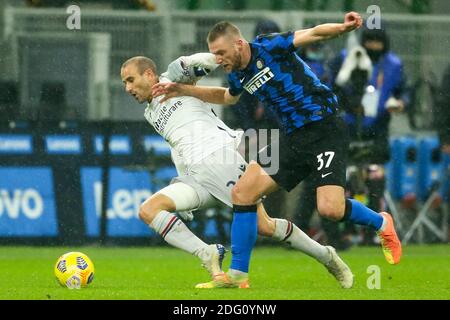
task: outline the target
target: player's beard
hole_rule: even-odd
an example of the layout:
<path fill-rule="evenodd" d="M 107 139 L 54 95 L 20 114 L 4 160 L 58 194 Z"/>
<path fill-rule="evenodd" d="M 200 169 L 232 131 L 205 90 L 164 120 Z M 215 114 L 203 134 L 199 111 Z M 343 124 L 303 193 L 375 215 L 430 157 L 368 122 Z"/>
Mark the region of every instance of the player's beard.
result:
<path fill-rule="evenodd" d="M 238 71 L 242 69 L 242 58 L 238 51 L 236 52 L 233 58 L 233 62 L 234 60 L 232 67 L 232 71 Z"/>

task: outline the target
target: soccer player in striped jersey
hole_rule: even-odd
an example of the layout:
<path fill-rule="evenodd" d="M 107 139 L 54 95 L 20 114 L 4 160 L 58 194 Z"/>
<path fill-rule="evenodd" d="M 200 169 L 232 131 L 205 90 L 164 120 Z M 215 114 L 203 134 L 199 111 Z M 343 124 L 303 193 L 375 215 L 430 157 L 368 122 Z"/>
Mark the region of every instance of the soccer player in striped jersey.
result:
<path fill-rule="evenodd" d="M 198 288 L 230 287 L 249 288 L 248 273 L 250 253 L 246 248 L 253 247 L 256 240 L 256 233 L 284 242 L 316 259 L 325 266 L 344 288 L 350 288 L 353 283 L 353 275 L 348 267 L 340 258 L 332 247 L 323 246 L 310 238 L 291 222 L 284 219 L 274 219 L 268 216 L 261 202 L 257 204 L 257 221 L 250 221 L 234 216 L 232 224 L 232 229 L 241 224 L 241 233 L 232 233 L 232 266 L 237 266 L 230 278 L 220 269 L 225 249 L 220 245 L 208 245 L 192 233 L 175 214 L 208 207 L 217 201 L 232 207 L 231 191 L 234 184 L 244 172 L 247 164 L 237 150 L 242 133 L 232 130 L 215 115 L 210 105 L 196 98 L 186 96 L 171 99 L 161 102 L 162 97 L 153 97 L 152 86 L 159 82 L 177 81 L 193 83 L 200 77 L 216 66 L 213 54 L 206 53 L 180 58 L 169 65 L 168 70 L 159 77 L 153 60 L 145 57 L 134 57 L 123 63 L 121 70 L 121 77 L 127 92 L 141 103 L 147 103 L 144 115 L 147 120 L 168 143 L 172 151 L 172 157 L 179 174 L 170 185 L 154 194 L 141 205 L 139 216 L 142 220 L 163 237 L 165 241 L 174 246 L 199 257 L 214 279 L 211 283 L 199 285 Z"/>
<path fill-rule="evenodd" d="M 253 217 L 256 213 L 256 203 L 262 197 L 282 187 L 289 191 L 308 176 L 313 180 L 316 187 L 317 207 L 320 215 L 335 221 L 348 221 L 375 229 L 380 238 L 384 255 L 389 264 L 398 264 L 402 253 L 401 244 L 396 233 L 391 215 L 385 212 L 377 213 L 353 199 L 346 199 L 344 189 L 349 136 L 345 124 L 338 114 L 338 101 L 333 92 L 319 80 L 307 65 L 296 53 L 297 48 L 312 43 L 337 37 L 359 28 L 362 24 L 362 17 L 356 11 L 345 14 L 344 23 L 331 23 L 323 24 L 307 29 L 259 36 L 252 42 L 246 42 L 237 26 L 225 21 L 218 23 L 210 30 L 207 40 L 209 49 L 216 57 L 216 61 L 228 74 L 229 88 L 194 86 L 176 83 L 159 83 L 154 86 L 154 95 L 167 99 L 179 96 L 193 96 L 207 102 L 225 105 L 237 103 L 241 93 L 245 90 L 259 99 L 276 115 L 277 127 L 281 132 L 279 141 L 268 146 L 268 155 L 272 150 L 279 150 L 280 165 L 276 172 L 268 174 L 258 162 L 251 162 L 242 176 L 232 190 L 233 205 L 237 211 Z"/>

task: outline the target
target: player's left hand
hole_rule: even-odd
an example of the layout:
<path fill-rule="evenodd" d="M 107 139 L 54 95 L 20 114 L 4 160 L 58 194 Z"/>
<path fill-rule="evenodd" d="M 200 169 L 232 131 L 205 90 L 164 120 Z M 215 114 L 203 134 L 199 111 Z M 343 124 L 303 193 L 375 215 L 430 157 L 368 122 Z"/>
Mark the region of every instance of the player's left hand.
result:
<path fill-rule="evenodd" d="M 348 32 L 359 28 L 362 26 L 363 20 L 359 13 L 355 12 L 350 12 L 346 14 L 344 18 L 344 22 L 345 32 Z"/>
<path fill-rule="evenodd" d="M 182 94 L 182 85 L 172 82 L 165 82 L 163 83 L 159 82 L 161 83 L 156 83 L 152 88 L 152 93 L 153 97 L 156 97 L 164 95 L 164 98 L 159 102 L 164 102 L 169 99 L 174 97 L 181 96 Z"/>

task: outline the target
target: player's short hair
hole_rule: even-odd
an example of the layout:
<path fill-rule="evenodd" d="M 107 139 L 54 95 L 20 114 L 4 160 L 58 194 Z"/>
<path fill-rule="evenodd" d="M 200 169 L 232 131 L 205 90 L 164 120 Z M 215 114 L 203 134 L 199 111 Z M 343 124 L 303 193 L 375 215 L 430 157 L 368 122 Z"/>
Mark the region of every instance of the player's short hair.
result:
<path fill-rule="evenodd" d="M 147 57 L 143 56 L 136 56 L 129 59 L 122 64 L 122 69 L 131 64 L 136 65 L 138 71 L 141 76 L 146 70 L 151 69 L 151 70 L 156 76 L 157 72 L 157 68 L 156 65 L 153 60 Z"/>
<path fill-rule="evenodd" d="M 227 21 L 221 21 L 214 25 L 212 29 L 209 32 L 207 38 L 207 42 L 209 43 L 214 41 L 218 38 L 222 36 L 229 35 L 233 36 L 242 37 L 241 33 L 237 26 Z"/>

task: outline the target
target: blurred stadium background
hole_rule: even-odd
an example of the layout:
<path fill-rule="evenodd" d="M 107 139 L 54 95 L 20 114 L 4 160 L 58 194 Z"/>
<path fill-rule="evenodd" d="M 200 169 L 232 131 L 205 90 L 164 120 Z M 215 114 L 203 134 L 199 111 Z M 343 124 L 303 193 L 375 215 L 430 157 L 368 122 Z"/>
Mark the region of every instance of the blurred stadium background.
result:
<path fill-rule="evenodd" d="M 179 56 L 207 50 L 205 39 L 209 28 L 218 21 L 226 19 L 238 24 L 247 39 L 252 39 L 256 23 L 262 19 L 272 19 L 284 30 L 298 29 L 320 23 L 341 21 L 345 11 L 355 10 L 367 17 L 366 8 L 374 3 L 381 8 L 381 18 L 388 24 L 392 50 L 403 60 L 409 85 L 416 97 L 405 113 L 394 116 L 390 124 L 392 156 L 387 166 L 386 203 L 397 221 L 400 235 L 405 243 L 448 243 L 448 191 L 450 156 L 441 153 L 435 122 L 441 116 L 435 112 L 435 90 L 440 84 L 450 60 L 450 2 L 445 0 L 350 1 L 266 0 L 215 1 L 187 0 L 102 0 L 94 1 L 36 0 L 1 0 L 0 8 L 0 243 L 4 245 L 80 245 L 99 244 L 132 245 L 158 245 L 164 243 L 138 217 L 139 204 L 147 197 L 169 182 L 176 173 L 171 163 L 167 145 L 145 122 L 142 107 L 126 94 L 120 79 L 120 66 L 128 58 L 135 55 L 151 56 L 161 68 Z M 228 243 L 231 213 L 227 208 L 218 207 L 199 214 L 189 226 L 207 240 Z M 269 208 L 283 208 L 273 211 L 295 220 L 298 215 L 298 198 L 301 186 L 289 194 L 278 192 L 268 199 Z M 70 15 L 66 10 L 72 3 L 81 7 L 81 29 L 70 30 L 65 23 Z M 329 41 L 327 54 L 329 58 L 356 40 L 350 36 Z M 320 220 L 313 217 L 308 233 L 325 243 L 330 240 L 322 235 Z M 215 85 L 224 83 L 224 73 L 217 71 L 201 83 Z M 225 121 L 233 122 L 233 114 L 217 105 L 217 111 Z M 360 245 L 356 236 L 351 244 Z M 108 205 L 102 206 L 107 193 Z"/>

